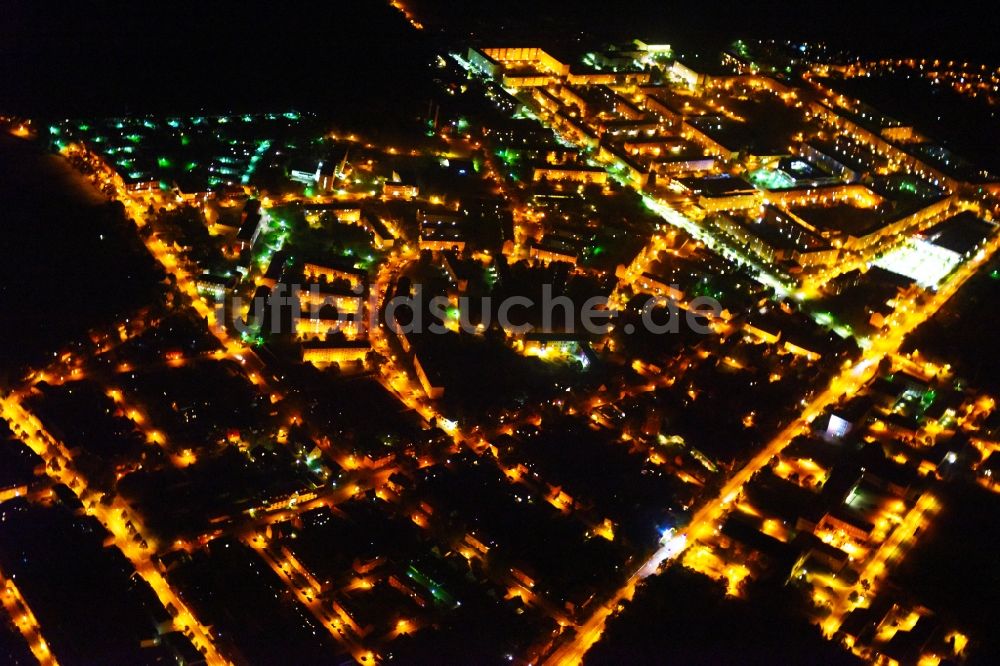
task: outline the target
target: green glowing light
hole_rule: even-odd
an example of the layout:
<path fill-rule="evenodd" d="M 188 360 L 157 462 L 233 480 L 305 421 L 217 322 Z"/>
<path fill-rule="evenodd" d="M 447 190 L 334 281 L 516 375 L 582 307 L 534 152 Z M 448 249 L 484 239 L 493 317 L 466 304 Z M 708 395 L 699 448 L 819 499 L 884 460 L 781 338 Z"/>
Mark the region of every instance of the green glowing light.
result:
<path fill-rule="evenodd" d="M 165 157 L 166 156 L 162 156 L 157 159 L 157 163 L 159 167 L 165 169 L 170 168 L 172 164 L 169 158 Z"/>
<path fill-rule="evenodd" d="M 778 170 L 768 169 L 758 169 L 750 174 L 749 179 L 756 186 L 769 190 L 785 189 L 794 186 L 795 182 L 792 178 L 783 172 Z"/>
<path fill-rule="evenodd" d="M 936 392 L 934 389 L 930 389 L 924 393 L 921 399 L 921 401 L 925 409 L 930 407 L 936 398 Z"/>

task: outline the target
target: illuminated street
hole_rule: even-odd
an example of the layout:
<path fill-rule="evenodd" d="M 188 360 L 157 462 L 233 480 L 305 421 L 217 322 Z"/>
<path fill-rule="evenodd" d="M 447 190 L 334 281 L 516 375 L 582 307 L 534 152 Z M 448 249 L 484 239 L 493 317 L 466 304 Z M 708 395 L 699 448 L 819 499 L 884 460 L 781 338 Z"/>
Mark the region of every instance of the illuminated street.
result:
<path fill-rule="evenodd" d="M 656 9 L 582 2 L 567 8 L 393 0 L 292 10 L 282 6 L 128 11 L 109 7 L 13 9 L 0 22 L 11 63 L 0 80 L 0 185 L 7 253 L 0 278 L 0 602 L 0 662 L 52 664 L 534 664 L 677 663 L 970 664 L 996 661 L 994 527 L 1000 503 L 1000 368 L 989 323 L 1000 317 L 1000 173 L 994 29 L 954 7 L 932 17 L 865 6 L 773 12 L 714 4 Z"/>

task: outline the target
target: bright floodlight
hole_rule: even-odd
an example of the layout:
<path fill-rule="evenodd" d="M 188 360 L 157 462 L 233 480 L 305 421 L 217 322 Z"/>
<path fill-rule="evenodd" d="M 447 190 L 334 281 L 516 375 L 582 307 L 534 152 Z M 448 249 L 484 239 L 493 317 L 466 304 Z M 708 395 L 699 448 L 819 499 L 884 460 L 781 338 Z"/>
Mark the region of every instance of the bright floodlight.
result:
<path fill-rule="evenodd" d="M 961 263 L 961 257 L 952 251 L 922 239 L 912 239 L 904 245 L 888 253 L 874 264 L 891 272 L 911 278 L 924 288 L 934 288 Z"/>

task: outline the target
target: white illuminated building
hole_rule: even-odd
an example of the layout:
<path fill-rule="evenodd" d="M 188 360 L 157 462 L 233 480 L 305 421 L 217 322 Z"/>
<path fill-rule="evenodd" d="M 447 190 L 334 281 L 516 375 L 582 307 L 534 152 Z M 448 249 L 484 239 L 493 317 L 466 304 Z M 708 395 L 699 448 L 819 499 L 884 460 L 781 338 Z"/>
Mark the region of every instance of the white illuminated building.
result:
<path fill-rule="evenodd" d="M 962 256 L 956 252 L 940 246 L 922 238 L 913 238 L 903 245 L 885 255 L 874 263 L 875 265 L 891 272 L 908 277 L 924 288 L 934 288 L 962 262 Z"/>

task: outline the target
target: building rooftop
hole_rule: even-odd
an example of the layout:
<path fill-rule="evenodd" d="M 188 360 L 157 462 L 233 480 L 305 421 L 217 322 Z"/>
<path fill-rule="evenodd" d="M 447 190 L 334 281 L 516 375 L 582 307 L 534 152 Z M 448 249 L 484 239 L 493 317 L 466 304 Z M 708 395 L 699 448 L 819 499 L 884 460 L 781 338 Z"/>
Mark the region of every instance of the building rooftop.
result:
<path fill-rule="evenodd" d="M 967 211 L 948 219 L 926 230 L 922 235 L 934 244 L 964 256 L 981 247 L 985 240 L 996 232 L 996 225 L 985 221 L 977 217 L 974 213 Z"/>
<path fill-rule="evenodd" d="M 715 176 L 692 178 L 680 178 L 680 182 L 692 193 L 709 197 L 718 197 L 742 194 L 751 194 L 758 191 L 750 182 L 738 177 L 724 175 L 722 176 Z"/>

